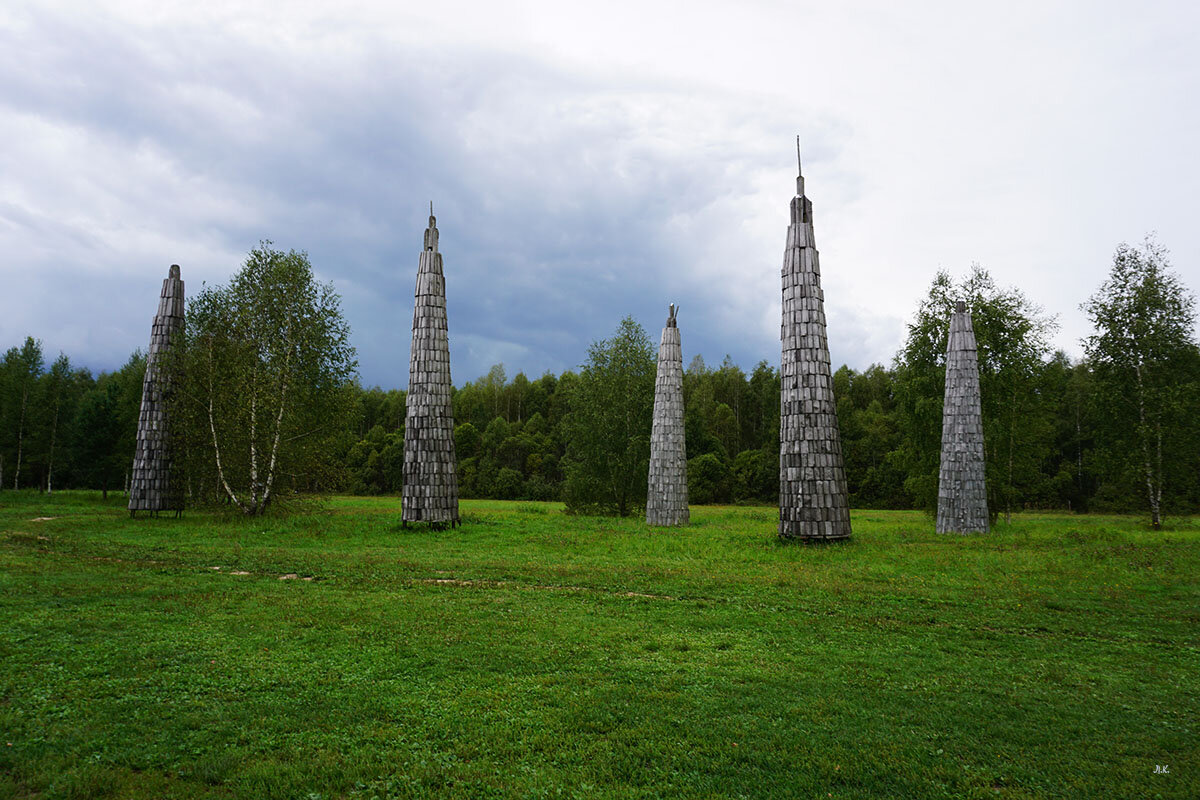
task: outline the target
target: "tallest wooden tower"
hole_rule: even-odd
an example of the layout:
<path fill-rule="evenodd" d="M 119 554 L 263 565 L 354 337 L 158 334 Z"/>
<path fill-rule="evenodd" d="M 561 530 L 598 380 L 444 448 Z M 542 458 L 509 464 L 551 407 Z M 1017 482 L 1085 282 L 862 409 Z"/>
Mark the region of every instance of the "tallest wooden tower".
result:
<path fill-rule="evenodd" d="M 780 538 L 821 541 L 847 539 L 851 532 L 843 457 L 840 440 L 826 332 L 818 253 L 814 240 L 811 201 L 805 196 L 804 177 L 798 174 L 796 195 L 790 203 L 790 221 L 782 270 L 780 473 Z"/>
<path fill-rule="evenodd" d="M 429 221 L 420 258 L 415 290 L 409 382 L 406 404 L 402 501 L 402 523 L 428 522 L 438 527 L 459 524 L 459 515 L 451 389 L 445 283 L 442 257 L 438 250 L 438 231 L 431 204 Z"/>

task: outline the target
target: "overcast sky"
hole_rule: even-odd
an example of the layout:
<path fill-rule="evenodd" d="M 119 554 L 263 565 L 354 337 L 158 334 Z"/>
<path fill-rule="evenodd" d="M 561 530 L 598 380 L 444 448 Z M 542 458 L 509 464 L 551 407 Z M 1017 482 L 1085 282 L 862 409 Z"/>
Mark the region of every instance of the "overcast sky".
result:
<path fill-rule="evenodd" d="M 56 2 L 0 4 L 0 348 L 40 337 L 50 359 L 61 350 L 91 369 L 114 369 L 147 340 L 167 265 L 179 262 L 189 291 L 228 280 L 260 238 L 309 253 L 320 277 L 341 292 L 365 385 L 406 386 L 415 273 L 430 199 L 435 203 L 446 267 L 453 379 L 460 386 L 498 362 L 531 375 L 577 367 L 590 341 L 611 335 L 621 317 L 631 313 L 657 342 L 669 302 L 679 303 L 685 360 L 700 352 L 711 365 L 728 353 L 744 368 L 779 357 L 780 269 L 795 173 L 794 135 L 803 136 L 807 192 L 813 203 L 833 364 L 889 363 L 905 335 L 905 325 L 938 268 L 962 275 L 977 261 L 1002 285 L 1018 287 L 1061 322 L 1056 344 L 1076 356 L 1088 323 L 1077 307 L 1102 282 L 1116 245 L 1155 232 L 1190 289 L 1200 288 L 1200 237 L 1195 196 L 1200 180 L 1200 7 L 1190 3 L 1063 3 L 621 2 L 264 3 Z"/>

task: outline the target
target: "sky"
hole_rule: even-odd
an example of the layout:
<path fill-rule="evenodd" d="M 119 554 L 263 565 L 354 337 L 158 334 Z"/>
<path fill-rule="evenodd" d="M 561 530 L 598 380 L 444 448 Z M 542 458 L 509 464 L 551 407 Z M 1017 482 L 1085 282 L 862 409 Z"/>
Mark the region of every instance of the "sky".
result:
<path fill-rule="evenodd" d="M 962 276 L 977 262 L 1002 286 L 1017 288 L 1059 322 L 1054 344 L 1076 358 L 1090 326 L 1079 307 L 1104 281 L 1116 245 L 1154 234 L 1193 293 L 1200 289 L 1200 227 L 1195 221 L 1200 171 L 1200 6 L 1182 2 L 918 2 L 459 2 L 39 2 L 0 6 L 0 348 L 40 338 L 49 360 L 60 351 L 93 370 L 115 369 L 147 341 L 167 266 L 179 263 L 189 292 L 227 282 L 260 239 L 309 253 L 317 275 L 340 292 L 365 386 L 406 387 L 413 291 L 429 201 L 434 202 L 446 272 L 453 380 L 459 386 L 503 362 L 509 376 L 577 368 L 592 341 L 610 336 L 623 316 L 632 315 L 656 343 L 670 303 L 677 303 L 685 360 L 779 363 L 780 269 L 795 175 L 795 135 L 802 136 L 807 195 L 813 202 L 832 362 L 857 368 L 890 363 L 938 269 Z"/>

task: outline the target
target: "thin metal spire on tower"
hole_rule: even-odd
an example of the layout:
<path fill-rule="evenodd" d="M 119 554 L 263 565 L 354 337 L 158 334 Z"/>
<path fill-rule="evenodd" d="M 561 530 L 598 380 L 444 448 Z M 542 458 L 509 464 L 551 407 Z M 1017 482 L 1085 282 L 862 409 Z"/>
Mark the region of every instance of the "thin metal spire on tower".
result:
<path fill-rule="evenodd" d="M 796 140 L 797 154 L 798 172 L 796 180 L 796 196 L 803 197 L 805 193 L 804 186 L 804 178 L 802 174 L 801 147 L 800 135 L 796 135 Z"/>

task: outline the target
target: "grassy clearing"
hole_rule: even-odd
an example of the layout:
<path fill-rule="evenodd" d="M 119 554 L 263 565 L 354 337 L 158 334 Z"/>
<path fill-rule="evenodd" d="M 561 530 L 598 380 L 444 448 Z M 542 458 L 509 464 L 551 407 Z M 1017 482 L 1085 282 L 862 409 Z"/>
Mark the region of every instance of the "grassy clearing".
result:
<path fill-rule="evenodd" d="M 119 501 L 68 492 L 47 497 L 3 492 L 0 509 L 0 797 L 436 797 L 975 797 L 1200 797 L 1200 525 L 1185 519 L 1156 534 L 1130 518 L 1025 514 L 988 537 L 940 538 L 920 513 L 856 511 L 853 543 L 821 547 L 776 545 L 773 508 L 697 508 L 686 530 L 652 531 L 638 521 L 567 517 L 554 504 L 464 502 L 465 527 L 453 531 L 401 530 L 396 499 L 335 498 L 306 514 L 256 520 L 190 512 L 181 520 L 128 520 Z"/>

